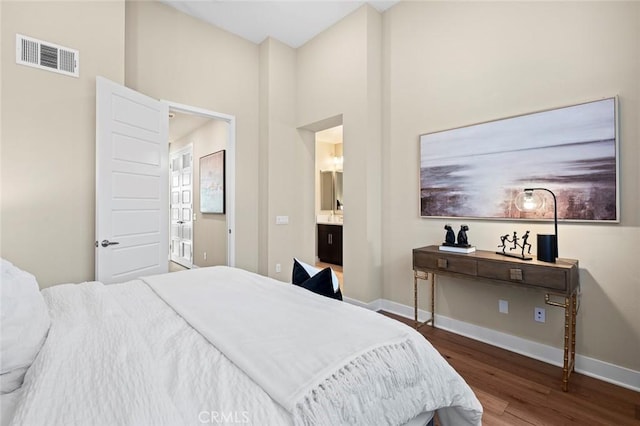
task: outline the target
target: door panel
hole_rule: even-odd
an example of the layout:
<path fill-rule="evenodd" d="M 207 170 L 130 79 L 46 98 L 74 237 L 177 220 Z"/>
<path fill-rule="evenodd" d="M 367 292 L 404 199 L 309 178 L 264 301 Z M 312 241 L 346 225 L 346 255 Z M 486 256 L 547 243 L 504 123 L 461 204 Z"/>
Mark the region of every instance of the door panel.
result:
<path fill-rule="evenodd" d="M 118 278 L 125 277 L 125 280 L 130 280 L 127 276 L 133 273 L 139 272 L 146 275 L 148 270 L 156 267 L 158 262 L 157 255 L 159 248 L 159 243 L 155 242 L 151 242 L 147 244 L 130 245 L 119 248 L 113 250 L 113 262 L 119 266 L 119 272 L 112 274 L 118 283 Z M 168 262 L 166 259 L 164 263 L 168 266 Z"/>
<path fill-rule="evenodd" d="M 146 98 L 134 97 L 130 94 L 123 91 L 119 92 L 113 92 L 111 100 L 113 106 L 112 113 L 113 121 L 130 127 L 134 127 L 154 133 L 160 133 L 161 124 L 158 119 L 158 114 L 159 107 L 146 101 L 150 99 L 160 105 L 159 101 L 157 101 L 123 86 L 119 86 Z"/>
<path fill-rule="evenodd" d="M 113 158 L 117 160 L 128 161 L 137 163 L 150 165 L 155 167 L 160 165 L 160 153 L 155 150 L 153 144 L 143 140 L 122 135 L 117 134 L 113 136 Z"/>
<path fill-rule="evenodd" d="M 105 283 L 123 282 L 144 275 L 168 272 L 169 213 L 167 208 L 169 197 L 167 185 L 168 177 L 168 108 L 165 104 L 98 76 L 96 83 L 97 92 L 96 121 L 96 279 Z M 102 241 L 110 242 L 112 245 L 103 246 Z"/>
<path fill-rule="evenodd" d="M 158 211 L 115 211 L 113 214 L 113 237 L 125 237 L 129 235 L 136 235 L 154 233 L 160 233 L 160 219 Z"/>
<path fill-rule="evenodd" d="M 123 199 L 147 199 L 158 200 L 162 189 L 158 187 L 159 176 L 136 174 L 125 172 L 113 172 L 112 178 L 113 198 L 116 202 Z"/>
<path fill-rule="evenodd" d="M 171 171 L 171 260 L 190 269 L 193 265 L 192 232 L 193 225 L 192 218 L 193 211 L 192 180 L 193 147 L 190 145 L 180 150 L 170 154 Z"/>

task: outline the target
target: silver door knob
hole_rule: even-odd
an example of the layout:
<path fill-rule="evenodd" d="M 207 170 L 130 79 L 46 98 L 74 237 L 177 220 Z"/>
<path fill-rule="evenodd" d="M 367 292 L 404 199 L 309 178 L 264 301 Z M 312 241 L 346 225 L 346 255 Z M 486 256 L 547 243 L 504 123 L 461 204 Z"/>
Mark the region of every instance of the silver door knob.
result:
<path fill-rule="evenodd" d="M 103 240 L 101 243 L 102 247 L 106 247 L 112 245 L 116 245 L 120 243 L 118 242 L 111 242 L 107 240 Z"/>

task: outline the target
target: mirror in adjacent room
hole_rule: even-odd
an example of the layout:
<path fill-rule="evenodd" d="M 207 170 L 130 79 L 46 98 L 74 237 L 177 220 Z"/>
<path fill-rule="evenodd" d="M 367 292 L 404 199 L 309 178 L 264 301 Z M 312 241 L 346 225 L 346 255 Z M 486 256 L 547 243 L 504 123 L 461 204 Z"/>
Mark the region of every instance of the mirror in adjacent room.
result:
<path fill-rule="evenodd" d="M 316 184 L 316 189 L 320 192 L 316 196 L 316 208 L 320 210 L 315 214 L 326 214 L 330 212 L 333 215 L 342 215 L 344 210 L 343 187 L 343 128 L 340 124 L 339 126 L 326 129 L 316 133 L 316 173 L 319 173 Z"/>
<path fill-rule="evenodd" d="M 321 210 L 329 211 L 333 209 L 334 198 L 333 171 L 320 171 L 320 189 L 321 187 L 320 206 Z"/>
<path fill-rule="evenodd" d="M 335 214 L 343 214 L 344 201 L 343 200 L 342 171 L 320 171 L 320 188 L 321 192 L 320 199 L 320 208 L 324 211 L 331 211 Z"/>
<path fill-rule="evenodd" d="M 343 171 L 336 171 L 334 178 L 334 187 L 336 204 L 334 207 L 334 213 L 338 214 L 342 214 L 344 206 L 343 197 Z"/>

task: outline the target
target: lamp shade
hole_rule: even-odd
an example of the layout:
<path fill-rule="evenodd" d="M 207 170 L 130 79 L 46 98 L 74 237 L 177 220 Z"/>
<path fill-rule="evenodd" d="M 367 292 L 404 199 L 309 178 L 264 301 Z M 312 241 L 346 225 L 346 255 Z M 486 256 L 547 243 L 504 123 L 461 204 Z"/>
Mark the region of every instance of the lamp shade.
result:
<path fill-rule="evenodd" d="M 543 208 L 545 204 L 544 202 L 544 198 L 537 193 L 533 191 L 525 190 L 524 192 L 520 192 L 516 197 L 514 201 L 515 207 L 520 211 L 528 212 L 537 211 Z"/>
<path fill-rule="evenodd" d="M 543 209 L 545 205 L 544 200 L 536 191 L 546 191 L 553 197 L 554 219 L 554 235 L 538 234 L 537 242 L 538 260 L 550 262 L 554 262 L 558 255 L 558 230 L 557 223 L 558 219 L 557 208 L 557 200 L 555 194 L 550 190 L 546 188 L 527 188 L 516 196 L 514 203 L 516 208 L 521 211 L 533 211 Z"/>

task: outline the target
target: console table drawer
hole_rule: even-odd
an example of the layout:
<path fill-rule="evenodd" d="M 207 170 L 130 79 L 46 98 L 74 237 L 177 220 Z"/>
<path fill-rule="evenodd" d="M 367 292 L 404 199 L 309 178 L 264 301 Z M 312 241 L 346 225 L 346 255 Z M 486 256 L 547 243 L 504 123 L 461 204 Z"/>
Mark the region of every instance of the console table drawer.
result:
<path fill-rule="evenodd" d="M 414 255 L 414 269 L 427 269 L 432 271 L 458 273 L 468 275 L 475 276 L 477 272 L 477 262 L 475 259 L 462 256 L 449 255 L 433 253 L 417 252 Z"/>
<path fill-rule="evenodd" d="M 541 266 L 529 265 L 510 265 L 494 262 L 479 262 L 477 268 L 477 276 L 497 280 L 529 285 L 536 287 L 546 288 L 564 292 L 567 290 L 567 277 L 564 270 Z"/>

